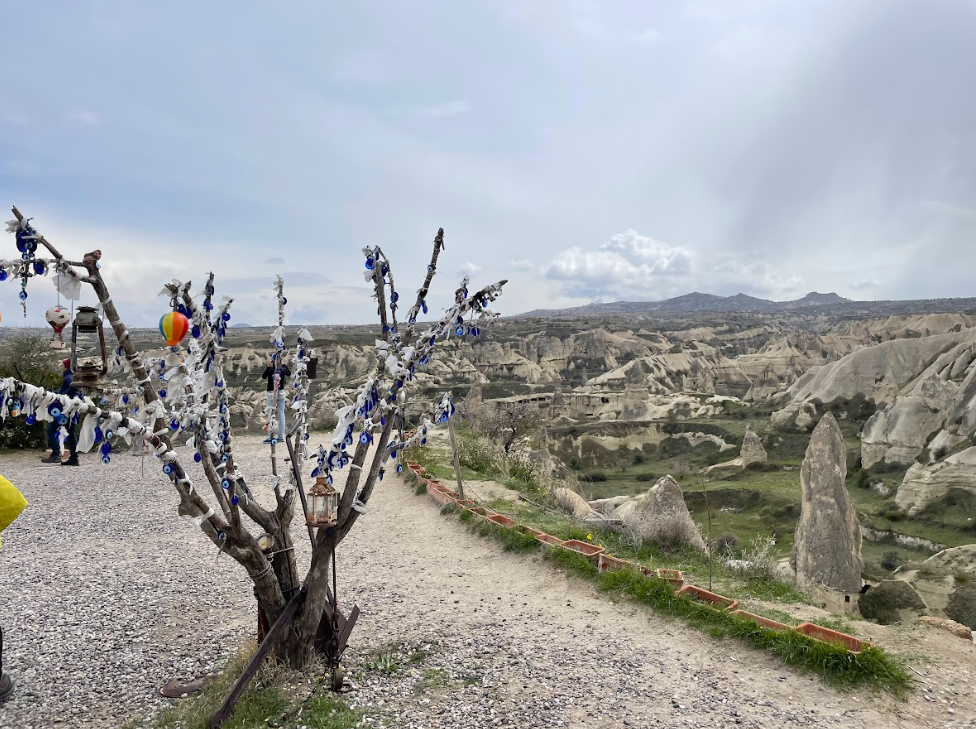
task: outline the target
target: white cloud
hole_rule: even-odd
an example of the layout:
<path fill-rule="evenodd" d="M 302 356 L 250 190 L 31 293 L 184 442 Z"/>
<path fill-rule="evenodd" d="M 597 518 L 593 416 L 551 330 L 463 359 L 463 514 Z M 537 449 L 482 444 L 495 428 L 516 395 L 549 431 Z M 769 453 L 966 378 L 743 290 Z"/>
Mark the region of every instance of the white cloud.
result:
<path fill-rule="evenodd" d="M 275 265 L 285 264 L 285 260 L 279 256 L 274 256 L 267 259 L 264 263 Z"/>
<path fill-rule="evenodd" d="M 464 100 L 456 100 L 445 103 L 419 109 L 417 113 L 421 116 L 430 117 L 448 117 L 460 115 L 469 109 L 469 103 Z"/>
<path fill-rule="evenodd" d="M 471 276 L 480 271 L 482 267 L 472 262 L 466 262 L 460 266 L 457 273 L 459 277 Z"/>
<path fill-rule="evenodd" d="M 575 247 L 562 251 L 544 270 L 546 278 L 555 281 L 563 294 L 573 297 L 601 300 L 653 300 L 687 293 L 693 290 L 724 295 L 740 292 L 763 296 L 778 297 L 797 291 L 805 280 L 800 276 L 784 274 L 771 268 L 764 259 L 724 254 L 705 256 L 688 247 L 676 246 L 628 230 L 613 236 L 596 250 L 588 251 Z"/>
<path fill-rule="evenodd" d="M 532 261 L 528 259 L 515 259 L 508 262 L 507 270 L 511 271 L 528 272 L 535 272 L 537 269 L 537 265 Z"/>

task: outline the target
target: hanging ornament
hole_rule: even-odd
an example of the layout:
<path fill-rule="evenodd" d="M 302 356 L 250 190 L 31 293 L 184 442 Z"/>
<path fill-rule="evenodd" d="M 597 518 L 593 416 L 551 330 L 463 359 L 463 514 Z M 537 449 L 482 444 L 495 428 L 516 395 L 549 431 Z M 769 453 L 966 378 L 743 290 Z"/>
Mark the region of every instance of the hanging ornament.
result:
<path fill-rule="evenodd" d="M 70 311 L 65 307 L 57 305 L 48 309 L 46 313 L 46 320 L 53 330 L 55 335 L 50 342 L 51 349 L 65 349 L 65 343 L 62 334 L 64 329 L 70 320 Z"/>
<path fill-rule="evenodd" d="M 169 346 L 176 346 L 180 343 L 187 333 L 189 329 L 189 322 L 185 315 L 175 311 L 163 315 L 160 320 L 159 329 Z"/>

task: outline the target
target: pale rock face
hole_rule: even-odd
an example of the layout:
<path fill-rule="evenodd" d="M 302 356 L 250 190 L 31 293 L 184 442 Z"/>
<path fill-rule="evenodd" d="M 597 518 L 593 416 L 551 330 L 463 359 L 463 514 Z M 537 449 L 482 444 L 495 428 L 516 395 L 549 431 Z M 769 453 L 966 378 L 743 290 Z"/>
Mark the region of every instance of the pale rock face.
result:
<path fill-rule="evenodd" d="M 747 428 L 743 440 L 743 444 L 740 453 L 740 458 L 744 467 L 756 462 L 767 462 L 768 457 L 763 447 L 760 437 L 751 429 Z"/>
<path fill-rule="evenodd" d="M 697 526 L 691 517 L 684 500 L 680 485 L 670 476 L 664 476 L 643 496 L 630 500 L 619 507 L 613 513 L 613 517 L 621 520 L 626 528 L 638 534 L 641 538 L 660 543 L 681 543 L 706 552 L 706 546 Z"/>
<path fill-rule="evenodd" d="M 861 553 L 862 540 L 856 511 L 845 486 L 846 474 L 846 451 L 842 434 L 833 416 L 827 412 L 814 430 L 801 469 L 801 512 L 795 534 L 794 548 L 791 562 L 798 584 L 810 586 L 825 586 L 834 590 L 852 593 L 858 592 L 862 585 L 861 572 L 863 568 Z"/>
<path fill-rule="evenodd" d="M 976 600 L 973 595 L 976 578 L 976 545 L 970 544 L 943 550 L 921 563 L 917 569 L 901 571 L 896 576 L 911 585 L 927 604 L 931 615 L 950 619 L 976 629 Z M 960 580 L 958 576 L 966 576 L 970 579 Z"/>
<path fill-rule="evenodd" d="M 929 504 L 946 496 L 950 489 L 959 489 L 976 494 L 976 447 L 970 447 L 951 456 L 940 462 L 929 465 L 915 463 L 908 469 L 895 497 L 896 504 L 911 516 L 916 515 Z"/>
<path fill-rule="evenodd" d="M 554 498 L 562 510 L 568 513 L 578 520 L 582 520 L 593 517 L 599 516 L 590 506 L 582 496 L 572 490 L 565 488 L 557 488 L 554 493 Z"/>

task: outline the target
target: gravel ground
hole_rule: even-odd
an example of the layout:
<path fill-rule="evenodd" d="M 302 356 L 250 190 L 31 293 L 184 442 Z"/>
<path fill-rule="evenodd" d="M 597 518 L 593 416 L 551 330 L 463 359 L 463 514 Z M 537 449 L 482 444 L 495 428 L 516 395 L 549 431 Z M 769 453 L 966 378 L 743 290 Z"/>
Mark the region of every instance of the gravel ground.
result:
<path fill-rule="evenodd" d="M 843 694 L 824 687 L 814 676 L 789 670 L 776 660 L 729 642 L 718 641 L 628 604 L 619 604 L 549 567 L 538 557 L 505 553 L 493 542 L 476 536 L 457 520 L 441 517 L 429 498 L 416 496 L 391 473 L 339 552 L 339 598 L 345 608 L 355 601 L 363 611 L 346 657 L 355 689 L 346 700 L 366 710 L 365 726 L 390 727 L 754 727 L 976 727 L 972 693 L 974 647 L 935 629 L 864 627 L 871 638 L 914 654 L 912 665 L 925 674 L 924 689 L 904 703 L 873 694 Z M 18 680 L 18 693 L 0 709 L 0 727 L 117 727 L 133 716 L 170 703 L 157 694 L 163 682 L 216 670 L 254 633 L 254 594 L 240 567 L 216 551 L 187 519 L 176 517 L 176 497 L 159 474 L 159 461 L 118 454 L 107 468 L 88 456 L 78 469 L 39 466 L 37 454 L 3 454 L 0 471 L 23 491 L 32 505 L 3 535 L 0 620 L 4 630 L 4 667 Z M 252 484 L 266 483 L 270 468 L 258 438 L 241 438 L 237 454 Z M 300 523 L 295 529 L 301 564 L 307 564 L 308 543 Z"/>

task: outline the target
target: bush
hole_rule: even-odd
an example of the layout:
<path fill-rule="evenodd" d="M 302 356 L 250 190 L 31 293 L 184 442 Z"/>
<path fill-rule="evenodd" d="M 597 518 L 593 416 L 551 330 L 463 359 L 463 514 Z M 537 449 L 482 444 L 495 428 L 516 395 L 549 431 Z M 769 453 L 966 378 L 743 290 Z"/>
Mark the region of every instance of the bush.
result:
<path fill-rule="evenodd" d="M 14 336 L 4 344 L 0 358 L 0 378 L 12 377 L 56 391 L 61 385 L 61 373 L 60 360 L 66 358 L 63 352 L 56 353 L 50 350 L 46 337 L 34 334 Z M 46 446 L 46 421 L 39 421 L 32 425 L 28 425 L 23 417 L 8 417 L 0 426 L 0 448 L 42 448 Z"/>
<path fill-rule="evenodd" d="M 882 568 L 888 571 L 893 571 L 900 567 L 902 563 L 900 556 L 896 551 L 889 551 L 884 554 L 880 562 Z"/>
<path fill-rule="evenodd" d="M 868 472 L 864 470 L 859 470 L 853 475 L 852 482 L 852 486 L 863 489 L 868 489 L 870 486 L 870 476 Z"/>
<path fill-rule="evenodd" d="M 462 438 L 458 444 L 459 465 L 486 476 L 492 476 L 499 475 L 504 472 L 504 454 L 501 447 L 485 437 L 476 437 L 472 438 Z"/>
<path fill-rule="evenodd" d="M 735 535 L 731 533 L 725 533 L 716 541 L 716 548 L 719 553 L 730 553 L 738 547 L 739 541 Z"/>
<path fill-rule="evenodd" d="M 778 464 L 774 463 L 759 461 L 758 461 L 747 464 L 746 470 L 756 472 L 772 472 L 781 470 L 781 468 Z"/>
<path fill-rule="evenodd" d="M 634 479 L 639 482 L 647 482 L 656 481 L 657 479 L 655 475 L 648 473 L 641 474 L 637 474 Z"/>
<path fill-rule="evenodd" d="M 607 475 L 601 472 L 593 472 L 588 474 L 584 474 L 579 477 L 579 480 L 585 482 L 590 483 L 603 482 L 607 481 Z"/>

